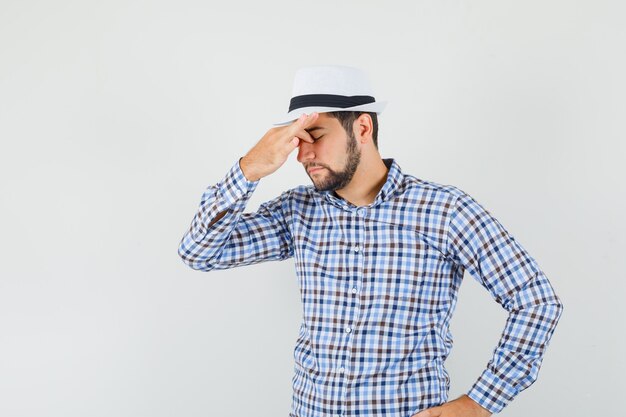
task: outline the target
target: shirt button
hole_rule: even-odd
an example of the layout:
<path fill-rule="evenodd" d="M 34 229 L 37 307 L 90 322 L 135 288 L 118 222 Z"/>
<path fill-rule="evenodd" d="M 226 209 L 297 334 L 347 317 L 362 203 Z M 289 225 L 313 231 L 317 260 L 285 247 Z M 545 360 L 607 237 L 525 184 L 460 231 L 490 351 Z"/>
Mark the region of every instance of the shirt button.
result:
<path fill-rule="evenodd" d="M 346 327 L 345 329 L 346 333 L 349 333 L 353 330 L 349 327 Z"/>
<path fill-rule="evenodd" d="M 358 244 L 357 243 L 354 247 L 354 251 L 357 252 L 359 252 L 360 249 Z"/>
<path fill-rule="evenodd" d="M 357 288 L 355 287 L 353 287 L 351 291 L 354 295 L 355 294 L 357 293 Z"/>
<path fill-rule="evenodd" d="M 343 367 L 341 367 L 337 370 L 341 373 L 343 373 L 345 370 L 345 368 Z"/>

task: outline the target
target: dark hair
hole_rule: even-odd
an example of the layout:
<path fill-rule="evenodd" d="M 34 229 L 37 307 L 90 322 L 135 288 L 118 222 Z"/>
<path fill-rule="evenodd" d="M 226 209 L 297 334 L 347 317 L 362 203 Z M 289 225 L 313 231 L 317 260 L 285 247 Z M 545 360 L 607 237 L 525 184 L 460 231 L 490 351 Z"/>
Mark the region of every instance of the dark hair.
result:
<path fill-rule="evenodd" d="M 375 146 L 378 150 L 378 125 L 377 114 L 374 112 L 345 111 L 336 111 L 334 112 L 327 112 L 326 114 L 330 117 L 337 119 L 341 124 L 345 131 L 350 135 L 352 135 L 354 121 L 363 114 L 367 114 L 371 117 L 373 126 L 372 137 Z"/>

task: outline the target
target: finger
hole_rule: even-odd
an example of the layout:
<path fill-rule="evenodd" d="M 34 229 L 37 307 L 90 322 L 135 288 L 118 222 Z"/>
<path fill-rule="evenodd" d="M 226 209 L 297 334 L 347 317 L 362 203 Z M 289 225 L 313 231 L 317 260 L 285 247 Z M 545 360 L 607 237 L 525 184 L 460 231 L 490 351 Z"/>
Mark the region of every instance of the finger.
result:
<path fill-rule="evenodd" d="M 313 113 L 309 115 L 303 114 L 297 119 L 289 125 L 289 127 L 285 136 L 285 140 L 289 140 L 288 147 L 299 146 L 299 141 L 303 140 L 309 143 L 314 143 L 314 138 L 305 130 L 305 127 L 310 125 L 313 121 L 317 120 L 318 113 Z"/>
<path fill-rule="evenodd" d="M 295 133 L 297 137 L 310 143 L 314 143 L 314 140 L 310 133 L 305 130 L 304 131 L 304 128 Z"/>
<path fill-rule="evenodd" d="M 308 117 L 304 120 L 303 124 L 305 128 L 309 126 L 316 121 L 319 115 L 319 113 L 315 112 L 313 112 L 308 115 Z"/>
<path fill-rule="evenodd" d="M 284 129 L 284 134 L 281 139 L 284 140 L 286 144 L 290 147 L 294 144 L 294 140 L 298 131 L 302 128 L 303 124 L 307 117 L 307 114 L 301 114 L 299 118 L 295 120 L 281 129 Z"/>
<path fill-rule="evenodd" d="M 290 135 L 296 135 L 296 133 L 302 129 L 304 129 L 309 126 L 315 121 L 316 121 L 318 117 L 318 113 L 315 112 L 308 115 L 304 112 L 300 117 L 290 124 Z"/>
<path fill-rule="evenodd" d="M 307 113 L 303 113 L 295 120 L 289 125 L 289 130 L 290 132 L 294 132 L 300 129 L 304 126 L 304 123 L 308 117 Z"/>
<path fill-rule="evenodd" d="M 302 123 L 301 129 L 296 133 L 297 136 L 306 141 L 310 143 L 314 143 L 314 139 L 306 129 L 308 127 L 312 125 L 319 117 L 319 113 L 315 112 L 308 115 L 308 116 Z"/>

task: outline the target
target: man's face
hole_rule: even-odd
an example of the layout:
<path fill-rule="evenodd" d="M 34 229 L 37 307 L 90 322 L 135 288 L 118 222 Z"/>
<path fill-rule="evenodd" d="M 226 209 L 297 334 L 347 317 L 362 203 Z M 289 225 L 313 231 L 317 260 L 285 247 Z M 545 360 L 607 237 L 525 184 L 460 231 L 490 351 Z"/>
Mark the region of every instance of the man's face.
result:
<path fill-rule="evenodd" d="M 338 120 L 327 116 L 325 113 L 319 113 L 318 120 L 310 127 L 306 129 L 315 140 L 315 144 L 301 141 L 297 160 L 302 163 L 316 190 L 321 191 L 342 189 L 349 184 L 360 162 L 361 155 L 356 138 L 351 129 L 348 135 Z"/>

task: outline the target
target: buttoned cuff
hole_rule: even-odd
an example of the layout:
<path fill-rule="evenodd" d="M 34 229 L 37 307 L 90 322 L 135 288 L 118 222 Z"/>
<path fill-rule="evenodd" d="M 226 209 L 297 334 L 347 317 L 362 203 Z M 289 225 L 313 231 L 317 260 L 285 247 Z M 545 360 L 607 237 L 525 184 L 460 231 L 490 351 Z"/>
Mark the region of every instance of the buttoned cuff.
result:
<path fill-rule="evenodd" d="M 485 369 L 481 375 L 471 388 L 467 394 L 474 401 L 494 414 L 499 412 L 506 407 L 511 400 L 517 395 L 515 388 L 498 377 L 488 369 Z"/>
<path fill-rule="evenodd" d="M 240 157 L 229 170 L 218 186 L 218 192 L 220 196 L 220 202 L 223 206 L 222 209 L 227 208 L 231 208 L 239 204 L 245 205 L 251 195 L 256 188 L 261 179 L 254 181 L 249 181 L 245 176 L 241 168 L 240 163 L 241 158 Z"/>

